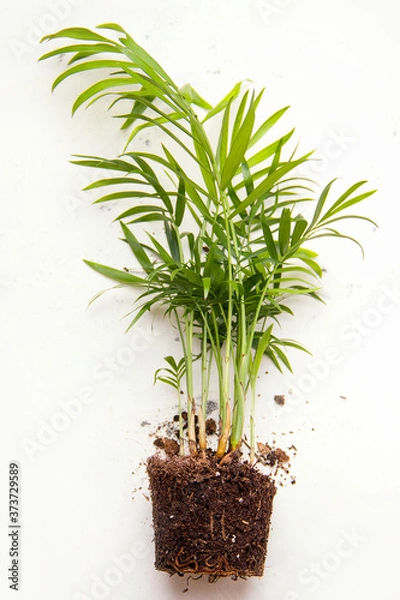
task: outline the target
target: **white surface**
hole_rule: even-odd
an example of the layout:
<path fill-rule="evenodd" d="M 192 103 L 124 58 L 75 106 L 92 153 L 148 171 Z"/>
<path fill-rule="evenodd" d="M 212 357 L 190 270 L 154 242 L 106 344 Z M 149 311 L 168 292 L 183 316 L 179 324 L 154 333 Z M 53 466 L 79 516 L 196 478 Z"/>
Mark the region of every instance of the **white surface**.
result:
<path fill-rule="evenodd" d="M 116 154 L 123 142 L 114 122 L 105 120 L 100 106 L 70 119 L 70 105 L 80 83 L 67 83 L 52 98 L 49 86 L 59 71 L 57 61 L 37 65 L 39 35 L 70 25 L 92 26 L 105 21 L 119 22 L 153 53 L 179 83 L 189 80 L 207 98 L 216 102 L 238 79 L 251 78 L 258 87 L 266 86 L 265 114 L 291 103 L 286 126 L 295 126 L 303 148 L 316 148 L 323 161 L 314 176 L 323 184 L 338 174 L 346 185 L 365 177 L 380 191 L 363 209 L 380 223 L 378 232 L 363 223 L 356 230 L 366 249 L 365 262 L 350 244 L 323 245 L 326 307 L 297 301 L 298 320 L 284 325 L 289 334 L 314 349 L 314 358 L 293 354 L 294 376 L 272 373 L 262 381 L 258 436 L 265 442 L 273 431 L 299 448 L 293 469 L 298 485 L 280 489 L 276 499 L 265 578 L 246 582 L 221 581 L 211 587 L 203 581 L 192 582 L 187 597 L 221 599 L 318 600 L 396 600 L 400 491 L 396 472 L 399 449 L 398 356 L 397 342 L 400 318 L 400 284 L 398 251 L 400 136 L 398 4 L 395 0 L 376 1 L 264 0 L 141 1 L 65 0 L 50 2 L 21 0 L 1 7 L 1 216 L 0 227 L 2 454 L 0 502 L 2 519 L 7 515 L 7 464 L 12 459 L 20 460 L 22 472 L 22 555 L 21 600 L 168 599 L 180 597 L 185 581 L 154 572 L 150 505 L 141 493 L 131 494 L 146 477 L 139 464 L 153 449 L 144 420 L 156 423 L 172 415 L 173 394 L 151 384 L 156 361 L 172 350 L 166 327 L 157 324 L 151 336 L 151 320 L 143 321 L 141 330 L 125 337 L 123 315 L 131 308 L 128 292 L 111 293 L 86 311 L 87 302 L 105 283 L 81 263 L 83 257 L 118 266 L 129 258 L 107 211 L 89 205 L 91 198 L 79 192 L 91 175 L 67 163 L 71 153 Z M 0 544 L 1 598 L 14 598 L 5 581 L 8 564 L 6 530 L 2 527 Z M 127 552 L 136 559 L 123 572 L 113 562 Z M 284 411 L 273 404 L 273 394 L 284 393 L 291 399 Z M 65 423 L 66 401 L 82 413 Z M 64 430 L 51 434 L 43 430 L 53 419 Z M 114 584 L 102 589 L 91 587 L 98 576 Z"/>

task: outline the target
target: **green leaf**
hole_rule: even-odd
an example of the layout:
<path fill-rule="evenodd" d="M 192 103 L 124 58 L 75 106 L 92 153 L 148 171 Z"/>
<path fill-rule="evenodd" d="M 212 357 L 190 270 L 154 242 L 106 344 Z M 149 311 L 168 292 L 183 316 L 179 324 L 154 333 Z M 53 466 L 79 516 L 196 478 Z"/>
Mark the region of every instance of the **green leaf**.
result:
<path fill-rule="evenodd" d="M 347 200 L 355 191 L 367 183 L 366 181 L 359 181 L 346 190 L 330 208 L 324 216 L 322 220 L 324 220 L 325 219 L 327 214 L 333 212 L 331 211 L 335 211 L 336 208 L 339 208 L 341 204 Z"/>
<path fill-rule="evenodd" d="M 52 86 L 52 90 L 53 92 L 56 88 L 62 81 L 71 76 L 83 72 L 91 70 L 102 69 L 120 68 L 124 68 L 124 64 L 129 66 L 129 63 L 125 61 L 125 62 L 113 60 L 97 60 L 79 64 L 71 68 L 66 70 L 55 79 Z"/>
<path fill-rule="evenodd" d="M 301 344 L 293 340 L 284 338 L 278 341 L 285 346 L 291 347 L 297 349 L 310 355 L 312 355 L 311 351 Z"/>
<path fill-rule="evenodd" d="M 279 259 L 278 258 L 278 254 L 276 248 L 275 242 L 270 228 L 268 222 L 263 215 L 261 218 L 262 227 L 264 238 L 265 243 L 270 256 L 275 260 Z"/>
<path fill-rule="evenodd" d="M 373 190 L 369 191 L 362 194 L 352 198 L 349 200 L 341 204 L 334 209 L 334 211 L 332 207 L 328 212 L 330 217 L 331 216 L 338 214 L 337 213 L 346 209 L 360 202 L 374 194 L 378 190 Z M 324 219 L 327 218 L 327 215 L 324 215 Z"/>
<path fill-rule="evenodd" d="M 175 230 L 171 227 L 170 223 L 166 222 L 165 225 L 165 231 L 169 248 L 171 252 L 171 256 L 176 263 L 180 263 L 181 261 L 180 247 L 177 234 Z"/>
<path fill-rule="evenodd" d="M 231 147 L 221 174 L 221 189 L 225 189 L 235 175 L 237 170 L 243 159 L 247 149 L 254 123 L 255 115 L 253 103 L 254 104 L 253 100 L 252 100 L 247 114 L 235 138 L 233 139 Z"/>
<path fill-rule="evenodd" d="M 243 178 L 243 180 L 245 187 L 246 191 L 248 195 L 254 191 L 254 182 L 249 168 L 247 162 L 243 159 L 241 166 Z"/>
<path fill-rule="evenodd" d="M 128 85 L 132 85 L 132 81 L 128 76 L 123 78 L 114 78 L 102 80 L 94 84 L 88 88 L 82 93 L 78 97 L 75 101 L 72 108 L 73 116 L 80 106 L 98 94 L 106 89 L 116 88 L 122 86 Z"/>
<path fill-rule="evenodd" d="M 159 195 L 163 202 L 168 212 L 172 215 L 173 211 L 172 204 L 168 194 L 159 181 L 154 171 L 144 157 L 147 156 L 143 153 L 127 153 L 127 155 L 131 156 L 139 166 L 142 170 L 142 174 L 153 187 Z"/>
<path fill-rule="evenodd" d="M 112 201 L 123 199 L 136 198 L 142 199 L 143 198 L 159 198 L 158 194 L 153 194 L 141 191 L 121 191 L 109 194 L 108 194 L 99 198 L 94 201 L 94 204 L 97 204 Z"/>
<path fill-rule="evenodd" d="M 82 53 L 85 57 L 90 56 L 101 53 L 119 53 L 119 50 L 112 45 L 103 43 L 86 45 L 82 44 L 74 44 L 58 48 L 42 55 L 39 59 L 39 61 L 45 60 L 53 57 L 70 53 Z"/>
<path fill-rule="evenodd" d="M 251 138 L 249 144 L 249 148 L 251 147 L 261 139 L 263 138 L 266 133 L 270 130 L 290 107 L 288 106 L 279 110 L 266 120 L 257 130 Z"/>
<path fill-rule="evenodd" d="M 294 246 L 299 243 L 303 234 L 306 229 L 308 224 L 306 220 L 302 218 L 295 220 L 295 224 L 292 235 L 291 242 L 292 246 Z"/>
<path fill-rule="evenodd" d="M 179 387 L 177 381 L 171 378 L 160 376 L 156 375 L 158 376 L 155 376 L 155 382 L 158 381 L 159 381 L 165 384 L 169 385 L 175 389 L 179 389 Z"/>
<path fill-rule="evenodd" d="M 46 35 L 41 39 L 41 43 L 44 41 L 52 40 L 60 38 L 68 38 L 88 41 L 111 42 L 109 39 L 86 28 L 76 27 L 69 27 L 61 30 L 55 33 Z"/>
<path fill-rule="evenodd" d="M 147 183 L 137 179 L 126 177 L 118 177 L 120 178 L 114 177 L 116 178 L 109 178 L 98 180 L 90 184 L 83 188 L 83 191 L 89 191 L 95 189 L 112 185 L 116 185 L 135 184 L 145 185 Z"/>
<path fill-rule="evenodd" d="M 145 214 L 136 218 L 132 220 L 128 221 L 128 224 L 142 223 L 155 222 L 160 222 L 158 221 L 167 222 L 165 221 L 171 222 L 171 218 L 167 216 L 160 212 L 159 213 Z"/>
<path fill-rule="evenodd" d="M 144 270 L 148 273 L 152 271 L 154 267 L 151 261 L 143 248 L 142 244 L 138 241 L 136 237 L 126 225 L 121 221 L 121 227 L 124 234 L 127 242 L 136 258 Z"/>
<path fill-rule="evenodd" d="M 211 277 L 203 277 L 202 280 L 203 284 L 204 296 L 204 300 L 206 300 L 209 294 L 210 289 L 211 285 Z"/>
<path fill-rule="evenodd" d="M 97 272 L 107 277 L 120 283 L 131 284 L 144 284 L 145 280 L 128 272 L 109 267 L 104 265 L 86 260 L 84 261 L 87 265 Z"/>
<path fill-rule="evenodd" d="M 241 126 L 244 113 L 246 106 L 247 101 L 249 94 L 249 90 L 247 90 L 243 96 L 241 100 L 238 108 L 236 112 L 236 116 L 233 124 L 232 133 L 232 141 L 236 136 Z"/>
<path fill-rule="evenodd" d="M 279 147 L 282 148 L 292 136 L 295 130 L 293 130 L 281 138 L 280 138 L 255 154 L 251 157 L 247 159 L 248 164 L 250 168 L 264 161 L 273 156 Z M 308 156 L 312 154 L 310 153 Z"/>
<path fill-rule="evenodd" d="M 174 261 L 173 257 L 168 254 L 168 253 L 162 244 L 158 242 L 154 236 L 147 232 L 147 234 L 152 243 L 154 247 L 155 251 L 167 265 L 174 265 L 176 264 L 174 263 L 179 261 Z"/>
<path fill-rule="evenodd" d="M 323 274 L 323 272 L 319 264 L 315 261 L 311 259 L 305 258 L 300 259 L 311 268 L 318 276 L 318 277 L 322 278 Z"/>
<path fill-rule="evenodd" d="M 294 372 L 288 358 L 284 351 L 280 349 L 277 345 L 273 346 L 274 351 L 278 358 L 290 372 Z"/>
<path fill-rule="evenodd" d="M 138 116 L 142 114 L 149 106 L 154 107 L 153 102 L 156 96 L 152 95 L 148 95 L 143 85 L 138 93 L 140 97 L 141 93 L 147 94 L 141 98 L 135 95 L 136 97 L 133 104 L 130 114 L 126 118 L 125 122 L 122 124 L 121 129 L 126 129 L 134 123 Z M 122 99 L 121 97 L 116 100 Z M 124 95 L 121 96 L 124 98 Z M 129 95 L 127 94 L 125 97 Z"/>
<path fill-rule="evenodd" d="M 261 196 L 270 191 L 277 182 L 286 174 L 307 160 L 310 155 L 309 153 L 301 158 L 291 162 L 287 163 L 278 169 L 259 184 L 256 187 L 250 195 L 244 200 L 240 204 L 230 215 L 230 218 L 232 218 L 241 212 L 241 211 L 249 206 Z"/>
<path fill-rule="evenodd" d="M 126 210 L 113 220 L 116 221 L 121 220 L 126 218 L 140 214 L 158 213 L 165 214 L 165 210 L 159 206 L 147 205 L 140 205 L 127 210 Z"/>
<path fill-rule="evenodd" d="M 195 122 L 192 121 L 191 125 L 192 127 L 193 142 L 198 163 L 205 183 L 210 197 L 215 200 L 217 196 L 216 187 L 216 183 L 215 179 L 207 152 L 207 150 L 204 146 L 198 139 L 196 135 L 197 130 Z"/>
<path fill-rule="evenodd" d="M 231 99 L 227 105 L 224 111 L 220 132 L 218 142 L 216 153 L 216 159 L 219 166 L 220 172 L 225 164 L 228 150 L 229 132 L 230 117 Z"/>
<path fill-rule="evenodd" d="M 320 215 L 327 198 L 329 192 L 335 180 L 331 180 L 323 190 L 319 198 L 311 221 L 308 229 L 311 230 L 318 221 Z"/>
<path fill-rule="evenodd" d="M 265 349 L 265 354 L 269 357 L 277 369 L 282 373 L 283 373 L 283 371 L 280 363 L 276 355 L 274 349 L 273 351 L 272 347 L 267 347 L 266 351 Z"/>
<path fill-rule="evenodd" d="M 181 177 L 179 180 L 177 200 L 176 204 L 175 215 L 175 223 L 178 228 L 181 224 L 184 216 L 186 204 L 185 187 L 185 182 Z"/>
<path fill-rule="evenodd" d="M 98 26 L 99 29 L 109 29 L 118 31 L 124 34 L 126 37 L 119 40 L 126 46 L 129 51 L 129 55 L 136 64 L 142 68 L 144 72 L 148 74 L 157 81 L 164 83 L 164 82 L 177 90 L 176 86 L 172 80 L 166 72 L 161 66 L 147 51 L 134 41 L 132 37 L 122 28 L 118 25 L 113 23 L 109 23 Z"/>
<path fill-rule="evenodd" d="M 239 95 L 240 91 L 243 81 L 239 81 L 233 88 L 215 107 L 210 110 L 202 122 L 205 123 L 206 121 L 225 109 L 227 105 Z"/>
<path fill-rule="evenodd" d="M 191 104 L 193 104 L 208 111 L 212 109 L 212 106 L 200 96 L 196 90 L 188 83 L 183 86 L 179 90 L 183 97 Z"/>
<path fill-rule="evenodd" d="M 251 368 L 251 374 L 253 379 L 256 379 L 258 373 L 261 365 L 262 358 L 267 348 L 270 341 L 272 329 L 273 329 L 273 325 L 270 325 L 264 332 L 261 337 L 258 341 L 257 348 L 253 360 Z"/>
<path fill-rule="evenodd" d="M 288 249 L 289 245 L 290 236 L 291 230 L 291 212 L 289 208 L 284 208 L 281 214 L 279 228 L 279 245 L 281 256 L 285 255 Z"/>

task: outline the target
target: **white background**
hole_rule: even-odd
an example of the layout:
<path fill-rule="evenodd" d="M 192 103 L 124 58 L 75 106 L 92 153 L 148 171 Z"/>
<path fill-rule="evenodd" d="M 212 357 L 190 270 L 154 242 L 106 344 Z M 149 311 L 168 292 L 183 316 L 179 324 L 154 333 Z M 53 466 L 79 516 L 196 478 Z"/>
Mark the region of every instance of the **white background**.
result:
<path fill-rule="evenodd" d="M 260 382 L 259 439 L 265 442 L 275 437 L 284 449 L 293 442 L 299 451 L 291 469 L 298 483 L 281 488 L 276 498 L 265 577 L 244 582 L 221 581 L 212 587 L 204 581 L 191 582 L 188 598 L 296 600 L 397 600 L 399 485 L 397 471 L 399 445 L 398 372 L 398 338 L 400 318 L 398 239 L 399 204 L 398 175 L 400 167 L 399 6 L 395 0 L 263 0 L 140 1 L 129 0 L 21 1 L 1 5 L 1 38 L 1 152 L 0 285 L 2 432 L 0 513 L 4 522 L 0 532 L 1 598 L 15 597 L 7 588 L 8 546 L 6 523 L 8 460 L 17 459 L 21 466 L 21 600 L 166 599 L 179 598 L 186 582 L 154 571 L 150 504 L 146 499 L 146 476 L 141 462 L 154 451 L 149 432 L 174 413 L 175 397 L 167 390 L 152 385 L 153 373 L 164 355 L 176 349 L 167 325 L 147 319 L 134 333 L 124 334 L 131 299 L 128 291 L 111 292 L 86 310 L 89 299 L 107 284 L 80 260 L 86 258 L 120 267 L 131 261 L 109 210 L 90 205 L 93 196 L 79 192 L 94 175 L 68 163 L 72 152 L 115 156 L 122 148 L 123 136 L 100 104 L 70 120 L 70 106 L 82 82 L 68 82 L 52 97 L 49 86 L 60 70 L 57 60 L 38 64 L 40 35 L 71 25 L 92 27 L 106 21 L 119 22 L 158 59 L 180 85 L 189 80 L 210 102 L 216 102 L 240 79 L 251 78 L 258 89 L 265 86 L 264 117 L 289 103 L 292 107 L 285 119 L 286 131 L 294 126 L 303 149 L 315 148 L 321 160 L 311 174 L 322 185 L 339 175 L 338 189 L 364 178 L 380 192 L 365 203 L 364 212 L 379 222 L 379 231 L 364 222 L 351 229 L 365 246 L 365 261 L 356 247 L 346 243 L 321 243 L 321 260 L 325 269 L 324 306 L 305 300 L 296 303 L 297 320 L 284 322 L 284 332 L 311 347 L 314 357 L 292 355 L 295 375 L 271 373 Z M 284 392 L 289 401 L 283 410 L 274 404 L 273 395 Z M 129 554 L 125 573 L 115 564 Z M 80 414 L 69 420 L 66 407 Z"/>

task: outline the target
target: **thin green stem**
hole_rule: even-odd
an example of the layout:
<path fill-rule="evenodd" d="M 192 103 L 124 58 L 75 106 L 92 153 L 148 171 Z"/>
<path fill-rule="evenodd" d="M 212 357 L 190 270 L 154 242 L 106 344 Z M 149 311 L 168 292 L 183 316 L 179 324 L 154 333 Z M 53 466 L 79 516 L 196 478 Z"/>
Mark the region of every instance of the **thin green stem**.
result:
<path fill-rule="evenodd" d="M 185 452 L 184 447 L 184 435 L 183 428 L 182 405 L 182 392 L 180 384 L 180 379 L 179 379 L 177 391 L 178 397 L 178 404 L 179 426 L 179 440 L 180 456 L 184 456 Z"/>
<path fill-rule="evenodd" d="M 250 462 L 252 465 L 255 461 L 255 448 L 256 444 L 255 427 L 255 420 L 256 398 L 256 378 L 251 378 L 251 403 L 250 426 Z"/>
<path fill-rule="evenodd" d="M 186 347 L 186 353 L 185 357 L 186 365 L 187 402 L 188 424 L 188 429 L 189 449 L 192 455 L 196 453 L 195 424 L 195 402 L 193 390 L 193 334 L 194 318 L 193 313 L 189 313 L 189 315 L 185 315 Z"/>
<path fill-rule="evenodd" d="M 202 405 L 203 415 L 206 415 L 208 397 L 209 387 L 209 373 L 210 369 L 208 363 L 208 342 L 207 327 L 205 323 L 203 323 L 202 334 L 202 357 L 201 361 L 202 381 Z"/>

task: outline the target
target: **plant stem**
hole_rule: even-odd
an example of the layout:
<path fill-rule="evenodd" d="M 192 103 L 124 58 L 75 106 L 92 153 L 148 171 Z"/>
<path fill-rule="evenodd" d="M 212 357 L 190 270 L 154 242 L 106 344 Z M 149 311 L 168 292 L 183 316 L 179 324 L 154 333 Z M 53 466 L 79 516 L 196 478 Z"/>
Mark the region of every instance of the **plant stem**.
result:
<path fill-rule="evenodd" d="M 239 310 L 237 328 L 237 334 L 236 373 L 235 382 L 234 405 L 232 419 L 231 450 L 235 450 L 240 444 L 243 433 L 244 425 L 244 414 L 246 394 L 246 378 L 248 362 L 248 354 L 246 346 L 246 334 L 247 336 L 245 298 L 241 292 L 239 302 Z M 234 224 L 230 220 L 231 235 L 233 242 L 235 251 L 237 258 L 240 254 L 237 237 Z M 243 274 L 240 267 L 236 274 L 239 284 L 243 283 Z"/>
<path fill-rule="evenodd" d="M 189 316 L 185 315 L 186 347 L 185 359 L 186 363 L 187 402 L 188 424 L 188 437 L 190 454 L 194 455 L 197 454 L 197 448 L 195 430 L 195 401 L 193 393 L 193 334 L 194 316 L 191 312 Z"/>
<path fill-rule="evenodd" d="M 255 432 L 255 419 L 256 397 L 256 381 L 254 377 L 251 381 L 252 400 L 251 404 L 250 425 L 250 463 L 254 465 L 255 459 L 255 447 L 256 443 Z"/>
<path fill-rule="evenodd" d="M 179 425 L 179 440 L 180 456 L 184 456 L 185 452 L 184 447 L 184 438 L 183 427 L 182 406 L 182 399 L 181 401 L 182 391 L 180 385 L 180 380 L 179 383 L 177 390 L 178 396 L 178 403 Z"/>
<path fill-rule="evenodd" d="M 203 320 L 202 335 L 201 377 L 202 383 L 202 402 L 198 409 L 199 429 L 199 443 L 201 451 L 204 453 L 207 447 L 206 434 L 206 428 L 205 417 L 207 408 L 208 392 L 208 383 L 209 379 L 208 374 L 209 370 L 207 362 L 207 327 Z"/>
<path fill-rule="evenodd" d="M 223 377 L 222 398 L 220 398 L 221 412 L 221 421 L 222 425 L 220 443 L 217 450 L 217 457 L 221 457 L 225 453 L 226 445 L 226 430 L 228 418 L 228 408 L 230 400 L 230 368 L 231 356 L 232 334 L 233 298 L 233 271 L 232 250 L 229 237 L 228 238 L 227 250 L 228 260 L 228 287 L 229 291 L 228 298 L 227 323 L 225 345 L 225 351 L 223 373 Z M 221 192 L 221 200 L 223 209 L 226 231 L 229 232 L 229 219 L 227 198 L 225 192 Z"/>

